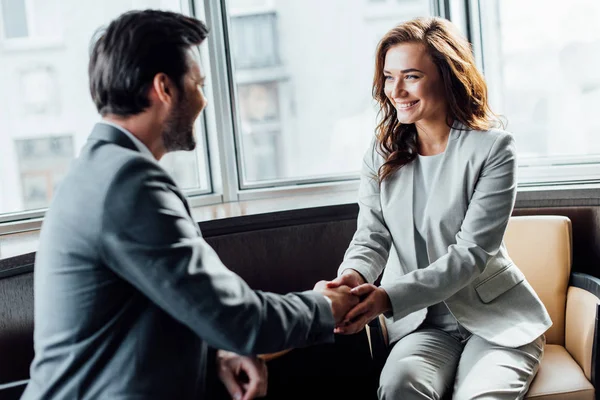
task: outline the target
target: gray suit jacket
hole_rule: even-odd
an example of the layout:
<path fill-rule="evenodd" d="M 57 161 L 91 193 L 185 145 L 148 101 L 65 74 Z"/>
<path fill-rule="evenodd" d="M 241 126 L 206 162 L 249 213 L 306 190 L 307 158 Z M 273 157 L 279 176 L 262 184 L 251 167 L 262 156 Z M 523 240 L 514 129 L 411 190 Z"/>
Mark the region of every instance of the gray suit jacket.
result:
<path fill-rule="evenodd" d="M 251 290 L 243 280 L 225 267 L 211 247 L 203 240 L 197 224 L 192 219 L 185 199 L 173 181 L 155 160 L 141 154 L 127 136 L 114 127 L 99 123 L 55 195 L 44 220 L 34 273 L 35 317 L 34 339 L 35 357 L 30 370 L 31 378 L 22 399 L 202 399 L 207 345 L 244 354 L 268 353 L 288 348 L 333 341 L 334 322 L 329 303 L 318 293 L 310 291 L 282 296 Z"/>
<path fill-rule="evenodd" d="M 406 165 L 379 186 L 375 176 L 384 159 L 376 152 L 374 142 L 364 158 L 359 198 L 358 227 L 339 269 L 339 274 L 348 267 L 357 270 L 370 282 L 374 282 L 384 270 L 381 285 L 389 295 L 393 310 L 386 319 L 391 341 L 397 340 L 416 329 L 424 320 L 427 307 L 443 301 L 461 324 L 475 334 L 491 342 L 504 346 L 515 347 L 529 343 L 546 331 L 552 323 L 546 309 L 520 270 L 511 260 L 503 242 L 504 233 L 513 208 L 516 195 L 516 152 L 512 136 L 504 131 L 468 131 L 458 123 L 451 131 L 438 174 L 433 183 L 424 217 L 429 267 L 418 270 L 415 249 L 413 211 L 413 163 Z M 387 261 L 391 249 L 396 256 Z"/>

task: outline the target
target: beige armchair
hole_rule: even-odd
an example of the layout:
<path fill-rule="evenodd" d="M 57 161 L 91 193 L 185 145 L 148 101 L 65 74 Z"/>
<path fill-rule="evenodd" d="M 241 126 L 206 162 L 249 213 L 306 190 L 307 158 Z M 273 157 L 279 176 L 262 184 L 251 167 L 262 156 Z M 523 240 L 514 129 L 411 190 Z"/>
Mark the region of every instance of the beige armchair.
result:
<path fill-rule="evenodd" d="M 572 251 L 571 221 L 567 217 L 559 216 L 520 216 L 511 218 L 505 235 L 505 242 L 511 257 L 522 271 L 545 305 L 553 321 L 553 325 L 546 333 L 546 348 L 539 370 L 531 386 L 526 398 L 540 400 L 592 400 L 596 398 L 594 386 L 600 376 L 596 370 L 599 350 L 598 335 L 598 306 L 600 302 L 600 280 L 585 274 L 571 273 Z M 370 340 L 373 359 L 377 365 L 382 366 L 388 351 L 386 330 L 382 317 L 371 322 L 367 329 Z"/>

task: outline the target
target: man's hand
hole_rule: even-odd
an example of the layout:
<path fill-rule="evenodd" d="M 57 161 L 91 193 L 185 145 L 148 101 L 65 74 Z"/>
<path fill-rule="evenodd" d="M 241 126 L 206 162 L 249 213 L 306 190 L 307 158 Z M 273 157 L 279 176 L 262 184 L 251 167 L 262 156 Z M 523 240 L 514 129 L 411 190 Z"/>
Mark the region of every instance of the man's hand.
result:
<path fill-rule="evenodd" d="M 348 312 L 341 323 L 337 324 L 334 332 L 340 334 L 353 334 L 358 332 L 364 328 L 368 323 L 380 314 L 391 310 L 392 308 L 388 294 L 383 288 L 375 286 L 371 284 L 363 284 L 352 289 L 351 292 L 362 299 L 358 305 Z"/>
<path fill-rule="evenodd" d="M 345 285 L 332 288 L 327 287 L 328 282 L 323 280 L 318 282 L 317 283 L 313 290 L 320 292 L 331 301 L 331 306 L 336 325 L 340 323 L 348 311 L 358 304 L 359 298 L 351 293 L 351 288 Z"/>
<path fill-rule="evenodd" d="M 268 374 L 266 365 L 264 361 L 256 357 L 248 357 L 222 350 L 218 350 L 217 355 L 217 364 L 219 377 L 225 386 L 232 398 L 236 400 L 250 400 L 259 397 L 264 397 L 267 393 Z"/>
<path fill-rule="evenodd" d="M 366 282 L 362 275 L 355 270 L 351 268 L 344 270 L 342 274 L 335 279 L 327 283 L 327 288 L 336 288 L 344 285 L 353 288 L 365 283 Z"/>

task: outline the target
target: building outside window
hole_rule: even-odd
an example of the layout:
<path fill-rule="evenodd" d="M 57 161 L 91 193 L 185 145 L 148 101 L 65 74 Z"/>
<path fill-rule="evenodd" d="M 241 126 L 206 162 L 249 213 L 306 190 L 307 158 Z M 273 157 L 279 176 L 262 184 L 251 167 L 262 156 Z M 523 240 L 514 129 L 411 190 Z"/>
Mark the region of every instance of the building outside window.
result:
<path fill-rule="evenodd" d="M 600 30 L 597 25 L 600 18 L 600 2 L 593 0 L 575 0 L 561 3 L 559 7 L 549 6 L 545 0 L 480 0 L 484 68 L 495 110 L 506 118 L 508 130 L 515 135 L 520 164 L 520 183 L 531 183 L 588 180 L 600 180 L 600 121 L 597 116 L 600 108 L 600 75 L 597 70 L 600 63 Z"/>
<path fill-rule="evenodd" d="M 107 0 L 100 2 L 88 0 L 0 0 L 0 112 L 0 214 L 18 213 L 47 206 L 67 167 L 83 146 L 93 126 L 100 118 L 91 100 L 88 87 L 87 67 L 91 40 L 96 31 L 121 13 L 133 9 L 155 8 L 182 11 L 180 0 Z M 194 193 L 207 193 L 211 191 L 201 120 L 197 127 L 199 147 L 196 152 L 175 152 L 164 157 L 160 162 L 174 177 L 181 187 Z"/>
<path fill-rule="evenodd" d="M 402 21 L 421 15 L 430 15 L 430 2 L 425 0 L 387 1 L 382 4 L 368 0 L 306 0 L 301 2 L 278 0 L 265 1 L 227 0 L 229 23 L 229 45 L 231 49 L 234 81 L 236 85 L 235 112 L 237 119 L 237 140 L 240 189 L 247 189 L 323 180 L 355 179 L 360 169 L 362 157 L 374 133 L 376 122 L 376 112 L 371 95 L 375 47 L 385 32 Z"/>
<path fill-rule="evenodd" d="M 21 196 L 23 207 L 27 209 L 34 209 L 43 208 L 47 206 L 62 179 L 66 173 L 74 155 L 73 138 L 71 134 L 62 136 L 53 136 L 34 139 L 19 139 L 15 141 L 15 145 L 18 161 L 19 173 L 21 184 Z"/>
<path fill-rule="evenodd" d="M 30 35 L 29 20 L 27 10 L 27 5 L 25 0 L 2 0 L 1 4 L 2 10 L 2 18 L 4 38 L 8 39 L 25 38 Z"/>

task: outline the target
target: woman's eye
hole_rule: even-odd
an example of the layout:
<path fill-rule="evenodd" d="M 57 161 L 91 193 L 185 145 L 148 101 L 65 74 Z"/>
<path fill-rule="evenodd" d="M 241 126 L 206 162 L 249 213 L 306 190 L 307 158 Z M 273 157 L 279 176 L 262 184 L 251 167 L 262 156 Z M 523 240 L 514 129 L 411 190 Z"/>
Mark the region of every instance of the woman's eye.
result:
<path fill-rule="evenodd" d="M 393 77 L 389 75 L 385 75 L 387 76 L 384 76 L 384 80 L 388 81 L 392 79 Z"/>
<path fill-rule="evenodd" d="M 415 75 L 407 75 L 406 74 L 405 79 L 416 79 L 419 77 Z"/>

